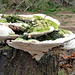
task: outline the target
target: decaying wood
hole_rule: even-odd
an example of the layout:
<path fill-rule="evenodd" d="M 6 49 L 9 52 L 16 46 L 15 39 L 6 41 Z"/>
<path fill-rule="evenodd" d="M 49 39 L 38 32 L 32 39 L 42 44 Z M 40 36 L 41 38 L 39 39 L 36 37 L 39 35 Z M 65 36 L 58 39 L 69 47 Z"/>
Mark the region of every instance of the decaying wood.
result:
<path fill-rule="evenodd" d="M 24 51 L 12 48 L 10 49 L 12 50 L 7 50 L 3 49 L 0 53 L 0 67 L 1 65 L 0 70 L 0 75 L 58 75 L 58 55 L 51 55 L 47 53 L 44 55 L 40 61 L 36 61 L 35 59 L 32 59 L 32 57 L 28 52 L 24 52 Z M 0 45 L 1 47 L 5 47 L 1 44 Z"/>
<path fill-rule="evenodd" d="M 47 44 L 33 43 L 29 43 L 21 41 L 11 41 L 13 42 L 8 42 L 8 45 L 15 48 L 20 49 L 24 51 L 29 52 L 32 56 L 35 55 L 33 58 L 36 58 L 36 60 L 40 60 L 41 58 L 44 54 L 44 53 L 49 51 L 49 49 L 53 49 L 51 48 L 62 45 L 62 43 L 60 44 L 61 43 L 55 44 Z M 58 48 L 59 50 L 59 47 Z"/>

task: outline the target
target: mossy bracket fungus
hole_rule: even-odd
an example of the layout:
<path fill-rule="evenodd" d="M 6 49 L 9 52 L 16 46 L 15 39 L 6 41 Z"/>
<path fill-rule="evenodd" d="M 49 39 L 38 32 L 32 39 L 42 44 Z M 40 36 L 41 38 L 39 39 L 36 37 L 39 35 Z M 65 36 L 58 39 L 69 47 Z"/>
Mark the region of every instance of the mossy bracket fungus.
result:
<path fill-rule="evenodd" d="M 64 50 L 68 49 L 68 48 L 69 46 L 69 42 L 73 43 L 71 41 L 72 40 L 75 38 L 75 35 L 72 33 L 69 37 L 65 36 L 64 38 L 60 38 L 55 40 L 51 40 L 41 41 L 42 42 L 35 40 L 28 40 L 30 41 L 24 40 L 15 40 L 11 42 L 8 42 L 8 45 L 15 48 L 20 49 L 24 51 L 29 52 L 32 56 L 35 55 L 33 58 L 37 59 L 35 60 L 40 60 L 42 56 L 50 50 L 54 48 L 54 47 L 58 47 L 57 52 L 59 49 L 60 52 L 57 53 L 60 53 L 61 51 L 62 49 L 66 49 Z M 75 45 L 73 44 L 74 46 L 70 48 L 69 49 L 71 49 L 75 48 Z M 64 47 L 59 47 L 62 46 Z M 74 43 L 75 43 L 75 42 L 74 41 Z"/>
<path fill-rule="evenodd" d="M 22 17 L 22 18 L 25 18 L 23 19 L 24 22 L 26 20 L 26 21 L 29 21 L 29 20 L 33 22 L 31 24 L 33 24 L 33 26 L 29 27 L 29 29 L 31 32 L 28 31 L 28 32 L 27 31 L 23 34 L 28 36 L 28 35 L 31 35 L 32 37 L 37 37 L 37 36 L 40 36 L 47 33 L 53 32 L 54 30 L 58 30 L 58 27 L 60 25 L 60 22 L 57 20 L 49 16 L 47 16 L 45 14 L 33 14 L 33 15 L 16 15 Z M 24 23 L 6 23 L 11 28 L 14 30 L 16 26 L 18 29 L 19 27 L 22 28 L 24 30 L 26 27 L 28 27 L 27 24 Z M 35 21 L 35 24 L 34 24 L 34 21 Z M 0 23 L 3 24 L 3 23 Z M 8 17 L 9 17 L 9 16 Z M 10 16 L 11 17 L 11 16 Z M 14 16 L 13 17 L 14 17 Z M 40 22 L 40 23 L 39 23 Z M 30 24 L 30 23 L 29 24 Z M 25 27 L 25 28 L 24 27 Z"/>
<path fill-rule="evenodd" d="M 56 22 L 57 27 L 56 30 L 53 26 L 49 26 L 49 30 L 41 32 L 38 32 L 34 31 L 36 32 L 26 33 L 25 31 L 24 35 L 27 35 L 28 37 L 28 35 L 32 37 L 37 37 L 43 35 L 47 33 L 50 33 L 54 31 L 58 31 L 58 26 L 60 26 L 60 22 L 57 20 L 49 16 L 47 16 L 44 14 L 34 14 L 32 15 L 20 15 L 18 16 L 23 16 L 29 18 L 30 16 L 34 22 L 34 20 L 37 20 L 35 18 L 40 18 L 37 16 L 41 16 L 39 17 L 41 18 L 53 21 L 55 24 Z M 41 28 L 41 27 L 40 26 L 40 28 Z M 32 18 L 32 17 L 33 17 L 33 18 Z"/>
<path fill-rule="evenodd" d="M 15 39 L 19 36 L 17 35 L 9 35 L 11 34 L 15 34 L 14 31 L 4 24 L 0 24 L 0 42 L 3 41 Z"/>
<path fill-rule="evenodd" d="M 12 47 L 23 50 L 24 51 L 30 53 L 33 57 L 34 58 L 37 60 L 40 60 L 43 55 L 51 50 L 52 52 L 53 50 L 53 48 L 57 47 L 57 50 L 59 50 L 59 52 L 54 51 L 56 52 L 54 53 L 60 53 L 61 49 L 71 49 L 75 48 L 74 44 L 75 42 L 74 37 L 75 39 L 75 34 L 73 34 L 73 33 L 69 31 L 70 34 L 68 34 L 68 31 L 65 35 L 64 33 L 64 38 L 58 38 L 54 40 L 49 40 L 39 41 L 36 39 L 37 40 L 33 39 L 26 40 L 28 39 L 22 40 L 24 39 L 14 40 L 10 41 L 12 42 L 8 41 L 7 40 L 7 44 Z M 25 33 L 22 35 L 26 36 L 30 36 L 35 37 L 35 38 L 43 35 L 46 34 L 50 33 L 56 30 L 58 31 L 58 27 L 57 29 L 52 28 L 52 30 L 51 30 L 40 32 Z M 44 18 L 49 19 L 53 21 L 54 21 L 59 27 L 60 23 L 58 20 L 54 19 L 51 17 L 47 16 L 43 14 L 35 14 L 33 15 L 18 15 L 20 16 L 27 17 L 27 18 L 31 17 L 35 15 L 40 16 Z M 8 25 L 6 22 L 5 26 L 7 24 L 7 27 L 11 27 L 9 28 L 13 30 L 13 28 L 16 29 L 13 27 L 18 27 L 23 28 L 20 23 L 20 25 L 17 24 L 19 23 L 8 23 Z M 6 38 L 11 38 L 11 36 L 11 35 L 7 35 L 6 36 L 5 29 L 4 31 L 5 35 L 4 33 L 5 36 L 1 36 L 0 34 L 0 38 L 2 40 L 1 38 L 5 38 L 3 40 L 5 39 L 9 40 Z M 12 35 L 13 36 L 12 38 L 15 37 L 15 39 L 20 35 Z M 4 23 L 1 23 L 2 26 Z M 71 46 L 73 47 L 68 47 Z M 9 33 L 8 31 L 7 33 Z"/>

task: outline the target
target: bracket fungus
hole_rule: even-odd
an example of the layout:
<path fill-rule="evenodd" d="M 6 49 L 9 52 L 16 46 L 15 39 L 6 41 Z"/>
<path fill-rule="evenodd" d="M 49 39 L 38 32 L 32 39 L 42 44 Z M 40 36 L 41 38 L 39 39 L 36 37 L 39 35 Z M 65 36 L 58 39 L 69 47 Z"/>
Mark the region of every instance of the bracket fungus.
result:
<path fill-rule="evenodd" d="M 43 55 L 51 50 L 54 50 L 52 49 L 57 47 L 57 51 L 58 50 L 60 51 L 56 53 L 60 53 L 61 50 L 74 49 L 75 47 L 75 41 L 74 37 L 75 39 L 75 34 L 70 31 L 62 29 L 57 28 L 60 26 L 60 22 L 57 20 L 49 16 L 47 16 L 43 14 L 34 14 L 32 15 L 5 15 L 1 18 L 7 21 L 7 23 L 2 23 L 3 21 L 2 22 L 0 21 L 1 22 L 0 29 L 0 42 L 1 40 L 1 36 L 4 36 L 2 37 L 6 36 L 6 38 L 12 37 L 11 36 L 11 33 L 13 37 L 12 38 L 11 41 L 7 41 L 7 43 L 8 45 L 17 49 L 19 49 L 29 53 L 37 60 L 40 60 Z M 5 31 L 4 27 L 8 27 L 7 28 Z M 12 40 L 13 38 L 14 36 L 15 38 L 16 39 Z M 2 27 L 4 28 L 1 28 Z M 16 35 L 13 35 L 14 34 Z M 8 36 L 9 34 L 9 37 Z"/>

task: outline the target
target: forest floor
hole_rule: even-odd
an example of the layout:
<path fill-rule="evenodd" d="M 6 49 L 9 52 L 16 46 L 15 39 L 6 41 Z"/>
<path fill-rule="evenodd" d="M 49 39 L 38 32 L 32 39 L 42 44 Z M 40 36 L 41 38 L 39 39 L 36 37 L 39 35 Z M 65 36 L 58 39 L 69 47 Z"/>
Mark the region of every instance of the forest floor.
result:
<path fill-rule="evenodd" d="M 59 20 L 61 24 L 60 27 L 61 28 L 69 30 L 73 32 L 74 34 L 75 32 L 75 13 L 73 13 L 69 11 L 65 11 L 63 12 L 59 12 L 56 16 L 52 16 L 55 18 Z M 75 49 L 73 50 L 63 52 L 65 53 L 64 57 L 65 59 L 65 55 L 72 55 L 70 54 L 75 53 Z M 72 72 L 70 72 L 72 73 L 68 75 L 75 75 L 75 60 L 73 61 L 73 65 L 74 71 Z M 61 61 L 61 63 L 62 63 L 62 62 Z"/>

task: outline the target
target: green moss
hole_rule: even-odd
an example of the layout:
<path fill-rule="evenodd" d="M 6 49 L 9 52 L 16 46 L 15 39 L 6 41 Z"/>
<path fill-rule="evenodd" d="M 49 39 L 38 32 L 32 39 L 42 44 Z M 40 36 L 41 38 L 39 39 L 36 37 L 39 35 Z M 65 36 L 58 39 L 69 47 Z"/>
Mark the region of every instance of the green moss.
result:
<path fill-rule="evenodd" d="M 14 40 L 16 41 L 26 41 L 22 38 L 18 38 L 16 39 Z"/>
<path fill-rule="evenodd" d="M 11 33 L 8 34 L 11 35 L 15 35 L 17 34 Z"/>
<path fill-rule="evenodd" d="M 54 22 L 48 19 L 47 19 L 49 22 L 48 21 L 49 25 L 50 25 L 54 27 L 54 29 L 57 29 L 58 27 L 58 25 Z M 51 21 L 51 22 L 50 23 L 50 21 Z"/>
<path fill-rule="evenodd" d="M 57 29 L 58 27 L 58 25 L 54 22 L 48 19 L 46 19 L 40 16 L 35 15 L 30 19 L 31 18 L 27 19 L 23 19 L 19 16 L 13 16 L 15 15 L 9 16 L 11 15 L 3 16 L 5 15 L 1 16 L 7 20 L 7 22 L 11 23 L 10 22 L 12 23 L 23 22 L 29 25 L 27 26 L 22 25 L 22 27 L 26 28 L 25 32 L 31 33 L 32 32 L 40 32 L 49 31 L 50 30 L 50 26 L 54 27 L 54 29 Z"/>
<path fill-rule="evenodd" d="M 34 20 L 45 20 L 45 18 L 43 18 L 40 16 L 35 15 L 33 16 Z"/>
<path fill-rule="evenodd" d="M 60 29 L 58 31 L 54 31 L 50 33 L 46 34 L 43 35 L 35 38 L 35 37 L 28 38 L 28 36 L 22 36 L 16 40 L 24 40 L 30 41 L 35 40 L 40 41 L 51 40 L 55 40 L 59 38 L 64 38 L 65 37 L 64 34 L 70 34 L 70 32 L 68 30 Z M 22 38 L 23 39 L 21 39 L 21 38 Z"/>
<path fill-rule="evenodd" d="M 29 24 L 29 27 L 25 28 L 28 29 L 25 31 L 29 33 L 34 32 L 40 32 L 49 31 L 50 30 L 50 26 L 54 27 L 54 29 L 57 29 L 58 27 L 58 25 L 54 22 L 48 19 L 43 18 L 40 16 L 38 16 L 34 15 L 31 20 L 32 20 L 32 23 Z"/>
<path fill-rule="evenodd" d="M 34 39 L 30 39 L 28 41 L 30 42 L 35 41 L 39 41 Z"/>
<path fill-rule="evenodd" d="M 0 23 L 9 23 L 4 19 L 0 19 Z"/>
<path fill-rule="evenodd" d="M 35 38 L 40 41 L 51 40 L 55 40 L 59 38 L 64 38 L 64 34 L 69 34 L 71 33 L 67 30 L 63 29 L 59 29 L 59 31 L 54 31 L 50 33 L 42 35 L 42 36 Z"/>
<path fill-rule="evenodd" d="M 2 18 L 6 19 L 6 20 L 9 24 L 10 22 L 13 23 L 17 23 L 24 22 L 20 16 L 12 15 L 2 15 Z"/>
<path fill-rule="evenodd" d="M 27 36 L 21 36 L 15 40 L 19 41 L 17 40 L 23 41 L 27 40 L 28 41 L 39 41 L 52 40 L 56 40 L 58 38 L 64 38 L 64 35 L 60 34 L 59 31 L 53 31 L 53 32 L 46 34 L 43 35 L 39 37 L 34 38 L 36 37 L 27 38 L 29 37 Z"/>
<path fill-rule="evenodd" d="M 48 27 L 42 28 L 44 27 L 36 27 L 38 28 L 34 28 L 33 31 L 34 32 L 42 32 L 50 30 L 50 28 Z"/>
<path fill-rule="evenodd" d="M 18 16 L 10 16 L 10 15 L 6 17 L 7 22 L 11 23 L 9 22 L 14 23 L 18 21 L 21 21 L 21 18 Z"/>
<path fill-rule="evenodd" d="M 51 40 L 56 40 L 58 38 L 64 38 L 64 35 L 60 34 L 59 31 L 53 31 L 53 32 L 46 34 L 45 34 L 41 36 L 36 38 L 36 39 L 40 41 Z"/>
<path fill-rule="evenodd" d="M 71 33 L 67 30 L 63 29 L 59 29 L 59 33 L 64 34 L 62 35 L 66 34 L 70 34 Z"/>
<path fill-rule="evenodd" d="M 46 27 L 53 26 L 55 30 L 56 29 L 58 28 L 58 25 L 54 22 L 48 19 L 43 18 L 40 16 L 38 16 L 34 15 L 33 18 L 35 22 L 35 24 L 36 22 L 38 26 L 39 26 L 43 25 L 41 26 Z"/>

